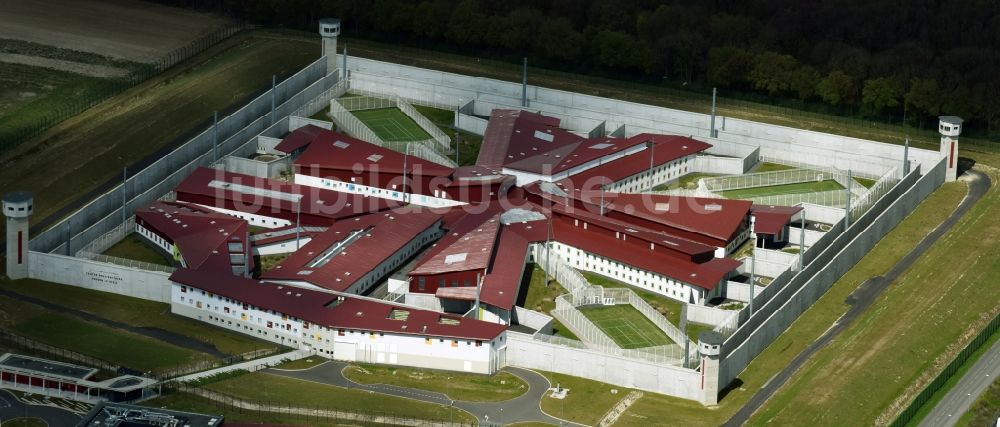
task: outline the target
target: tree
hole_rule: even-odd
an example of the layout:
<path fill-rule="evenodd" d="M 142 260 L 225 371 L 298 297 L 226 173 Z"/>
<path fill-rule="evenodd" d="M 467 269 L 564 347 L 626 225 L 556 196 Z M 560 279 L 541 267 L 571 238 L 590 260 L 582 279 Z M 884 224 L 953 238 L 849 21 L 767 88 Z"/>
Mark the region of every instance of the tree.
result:
<path fill-rule="evenodd" d="M 570 62 L 578 59 L 586 42 L 585 38 L 578 32 L 574 29 L 569 21 L 565 19 L 559 18 L 541 26 L 533 42 L 533 51 L 547 59 L 558 61 Z"/>
<path fill-rule="evenodd" d="M 753 68 L 750 73 L 749 78 L 755 89 L 766 90 L 772 97 L 780 92 L 787 91 L 791 89 L 790 81 L 792 80 L 792 75 L 799 66 L 797 61 L 793 56 L 769 52 L 762 53 L 755 59 Z"/>
<path fill-rule="evenodd" d="M 936 79 L 932 78 L 915 78 L 911 80 L 910 88 L 905 97 L 905 101 L 927 116 L 935 117 L 940 115 L 943 102 L 943 94 Z"/>
<path fill-rule="evenodd" d="M 869 79 L 865 81 L 862 91 L 862 109 L 863 113 L 878 115 L 883 113 L 888 109 L 899 106 L 899 101 L 903 92 L 902 84 L 897 79 L 890 77 L 878 77 L 880 78 Z"/>
<path fill-rule="evenodd" d="M 468 46 L 475 46 L 481 44 L 489 30 L 490 24 L 490 18 L 485 14 L 482 2 L 477 0 L 465 0 L 454 7 L 448 23 L 448 29 L 446 33 L 448 39 L 456 44 Z"/>
<path fill-rule="evenodd" d="M 835 106 L 842 106 L 852 104 L 855 97 L 856 89 L 854 81 L 849 75 L 839 70 L 833 70 L 826 77 L 819 81 L 816 87 L 816 93 L 826 102 Z"/>
<path fill-rule="evenodd" d="M 814 95 L 816 86 L 820 78 L 819 73 L 811 66 L 806 65 L 798 68 L 789 76 L 789 89 L 796 94 L 800 100 L 805 101 Z"/>
<path fill-rule="evenodd" d="M 605 30 L 597 33 L 591 43 L 597 64 L 610 69 L 616 69 L 643 70 L 648 64 L 648 53 L 643 45 L 627 34 Z"/>
<path fill-rule="evenodd" d="M 754 63 L 753 55 L 744 49 L 732 46 L 712 47 L 708 53 L 708 61 L 707 80 L 713 86 L 727 87 L 740 82 L 746 81 L 748 74 L 753 67 Z"/>

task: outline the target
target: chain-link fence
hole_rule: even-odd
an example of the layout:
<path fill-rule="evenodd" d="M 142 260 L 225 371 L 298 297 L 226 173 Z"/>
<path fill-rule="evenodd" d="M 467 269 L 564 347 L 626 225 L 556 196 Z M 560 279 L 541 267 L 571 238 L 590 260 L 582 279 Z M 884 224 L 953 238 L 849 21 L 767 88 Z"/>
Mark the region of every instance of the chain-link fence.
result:
<path fill-rule="evenodd" d="M 359 95 L 360 96 L 349 96 L 340 98 L 336 101 L 341 104 L 349 112 L 359 111 L 392 108 L 397 108 L 397 103 L 395 99 Z"/>
<path fill-rule="evenodd" d="M 123 226 L 116 227 L 92 241 L 79 250 L 74 253 L 76 257 L 133 268 L 150 271 L 157 271 L 169 273 L 175 272 L 176 268 L 168 266 L 103 254 L 103 253 L 121 241 L 135 231 L 135 217 L 133 216 L 127 219 Z"/>
<path fill-rule="evenodd" d="M 846 182 L 847 173 L 830 168 L 824 168 L 827 170 L 809 169 L 792 169 L 737 175 L 706 178 L 702 181 L 711 192 L 718 192 L 742 189 L 783 185 L 834 180 L 838 182 Z"/>
<path fill-rule="evenodd" d="M 183 393 L 196 396 L 224 414 L 241 414 L 249 418 L 264 419 L 278 415 L 286 419 L 300 421 L 307 424 L 314 422 L 333 425 L 374 426 L 414 426 L 445 427 L 476 426 L 480 423 L 470 423 L 454 422 L 447 419 L 422 419 L 404 416 L 387 411 L 367 411 L 355 409 L 346 410 L 317 405 L 294 404 L 287 402 L 269 400 L 245 399 L 206 388 L 193 387 L 185 384 L 173 383 L 163 388 L 163 394 Z M 452 418 L 462 410 L 449 406 L 447 417 Z"/>

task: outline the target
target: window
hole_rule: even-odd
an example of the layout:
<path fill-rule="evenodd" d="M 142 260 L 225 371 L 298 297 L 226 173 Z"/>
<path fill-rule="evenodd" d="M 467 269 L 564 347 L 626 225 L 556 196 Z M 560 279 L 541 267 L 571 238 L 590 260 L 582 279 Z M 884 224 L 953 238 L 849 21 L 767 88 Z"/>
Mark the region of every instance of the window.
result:
<path fill-rule="evenodd" d="M 458 342 L 457 340 L 453 340 L 451 346 L 452 347 L 458 347 Z"/>
<path fill-rule="evenodd" d="M 186 293 L 187 291 L 187 287 L 185 286 L 181 286 L 181 291 L 182 293 Z"/>
<path fill-rule="evenodd" d="M 425 278 L 423 277 L 419 277 L 418 280 L 418 290 L 422 291 L 425 290 Z"/>
<path fill-rule="evenodd" d="M 482 342 L 481 340 L 477 340 L 475 343 L 476 348 L 477 347 L 481 347 L 482 346 Z"/>

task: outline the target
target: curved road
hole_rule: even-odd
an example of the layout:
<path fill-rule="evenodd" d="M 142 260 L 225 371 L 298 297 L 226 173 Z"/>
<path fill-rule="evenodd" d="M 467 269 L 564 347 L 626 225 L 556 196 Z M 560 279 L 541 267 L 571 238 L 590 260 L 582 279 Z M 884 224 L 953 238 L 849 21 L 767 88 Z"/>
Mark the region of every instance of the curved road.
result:
<path fill-rule="evenodd" d="M 968 170 L 968 192 L 953 213 L 925 237 L 883 276 L 872 277 L 860 285 L 844 302 L 851 307 L 827 331 L 801 352 L 781 371 L 764 384 L 738 412 L 723 425 L 728 427 L 745 424 L 754 413 L 789 380 L 794 373 L 814 354 L 824 347 L 838 335 L 874 302 L 884 289 L 901 275 L 943 235 L 952 228 L 965 213 L 988 191 L 992 184 L 988 175 L 978 171 Z"/>
<path fill-rule="evenodd" d="M 553 417 L 543 412 L 540 407 L 541 399 L 551 386 L 545 377 L 533 371 L 514 367 L 506 367 L 506 371 L 524 380 L 529 386 L 528 391 L 518 397 L 500 402 L 475 402 L 452 400 L 446 394 L 428 391 L 383 384 L 361 384 L 350 380 L 343 375 L 343 370 L 350 364 L 343 362 L 329 361 L 308 369 L 296 370 L 267 369 L 265 372 L 272 374 L 346 388 L 358 389 L 400 397 L 446 406 L 452 405 L 474 415 L 482 424 L 493 423 L 502 425 L 523 422 L 542 422 L 557 425 L 580 425 Z"/>
<path fill-rule="evenodd" d="M 5 390 L 0 390 L 0 421 L 6 421 L 18 418 L 38 418 L 43 420 L 50 426 L 73 426 L 80 422 L 82 416 L 67 410 L 51 406 L 35 405 L 26 404 L 17 399 L 14 395 Z"/>

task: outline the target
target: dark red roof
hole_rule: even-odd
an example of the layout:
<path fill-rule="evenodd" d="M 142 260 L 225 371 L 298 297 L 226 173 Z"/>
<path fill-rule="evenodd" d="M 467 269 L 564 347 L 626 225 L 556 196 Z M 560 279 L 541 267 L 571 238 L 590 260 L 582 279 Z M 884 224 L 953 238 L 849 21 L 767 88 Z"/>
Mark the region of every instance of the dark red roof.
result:
<path fill-rule="evenodd" d="M 453 231 L 450 230 L 447 237 L 439 241 L 432 252 L 428 254 L 421 261 L 409 274 L 414 275 L 429 275 L 455 271 L 464 271 L 488 268 L 500 227 L 499 214 L 495 214 L 483 221 L 479 215 L 468 215 L 462 225 L 471 225 L 476 222 L 480 224 L 471 230 L 461 226 Z"/>
<path fill-rule="evenodd" d="M 356 194 L 346 193 L 287 183 L 280 181 L 208 168 L 198 168 L 176 187 L 177 199 L 222 208 L 239 210 L 246 213 L 288 218 L 293 221 L 299 208 L 302 214 L 333 221 L 379 211 L 403 205 L 399 202 Z"/>
<path fill-rule="evenodd" d="M 412 211 L 407 208 L 396 211 L 368 215 L 335 223 L 326 231 L 316 236 L 299 250 L 293 253 L 275 268 L 261 275 L 262 279 L 306 282 L 330 290 L 345 291 L 358 280 L 407 244 L 422 232 L 440 223 L 440 215 L 426 210 Z M 342 248 L 322 265 L 314 267 L 308 266 L 326 251 L 348 238 L 354 233 L 357 239 Z"/>
<path fill-rule="evenodd" d="M 307 125 L 292 132 L 275 147 L 275 150 L 287 153 L 292 153 L 312 143 L 314 139 L 324 131 L 324 129 L 314 125 Z"/>
<path fill-rule="evenodd" d="M 740 228 L 747 216 L 752 202 L 739 200 L 641 194 L 617 194 L 609 204 L 607 209 L 624 213 L 628 216 L 639 218 L 663 225 L 725 241 L 729 241 Z M 596 196 L 592 193 L 587 195 L 592 199 Z"/>
<path fill-rule="evenodd" d="M 158 201 L 135 211 L 136 219 L 145 227 L 167 238 L 175 244 L 189 268 L 209 268 L 232 273 L 231 253 L 237 255 L 240 260 L 245 259 L 245 242 L 248 230 L 246 221 L 218 213 L 186 203 Z M 234 250 L 230 250 L 229 243 L 234 243 Z"/>
<path fill-rule="evenodd" d="M 220 274 L 215 272 L 186 269 L 178 269 L 169 278 L 174 282 L 237 300 L 257 307 L 261 307 L 295 317 L 313 324 L 327 327 L 433 337 L 478 340 L 492 340 L 506 329 L 505 325 L 393 304 L 361 297 L 342 295 Z M 390 318 L 390 312 L 395 309 L 408 312 L 407 320 L 395 320 Z M 445 318 L 450 322 L 440 322 Z"/>
<path fill-rule="evenodd" d="M 652 162 L 654 167 L 659 166 L 690 155 L 696 154 L 708 149 L 712 145 L 687 137 L 666 135 L 640 134 L 628 139 L 633 142 L 646 143 L 650 141 L 655 145 L 651 152 L 647 149 L 597 166 L 571 176 L 559 182 L 568 187 L 578 189 L 593 189 L 616 182 L 648 170 L 650 166 L 650 153 L 653 157 Z"/>
<path fill-rule="evenodd" d="M 517 296 L 521 283 L 521 278 L 524 271 L 529 241 L 516 233 L 509 232 L 504 229 L 501 233 L 500 240 L 490 270 L 483 279 L 480 295 L 481 302 L 507 310 L 512 310 L 516 302 Z"/>
<path fill-rule="evenodd" d="M 477 165 L 499 171 L 508 164 L 571 144 L 579 142 L 584 138 L 558 127 L 559 123 L 558 119 L 520 110 L 504 110 L 494 109 L 484 133 L 483 143 L 477 161 Z"/>
<path fill-rule="evenodd" d="M 768 205 L 755 205 L 752 206 L 751 211 L 755 219 L 754 228 L 755 233 L 760 234 L 776 235 L 780 233 L 784 227 L 790 222 L 793 216 L 802 210 L 802 207 L 795 207 Z"/>
<path fill-rule="evenodd" d="M 314 167 L 326 169 L 354 171 L 359 170 L 372 173 L 382 172 L 396 174 L 402 174 L 405 157 L 407 173 L 425 176 L 451 176 L 453 168 L 423 159 L 412 154 L 408 155 L 336 132 L 321 129 L 302 154 L 294 162 L 299 169 L 307 171 Z M 290 138 L 304 128 L 290 134 Z"/>

